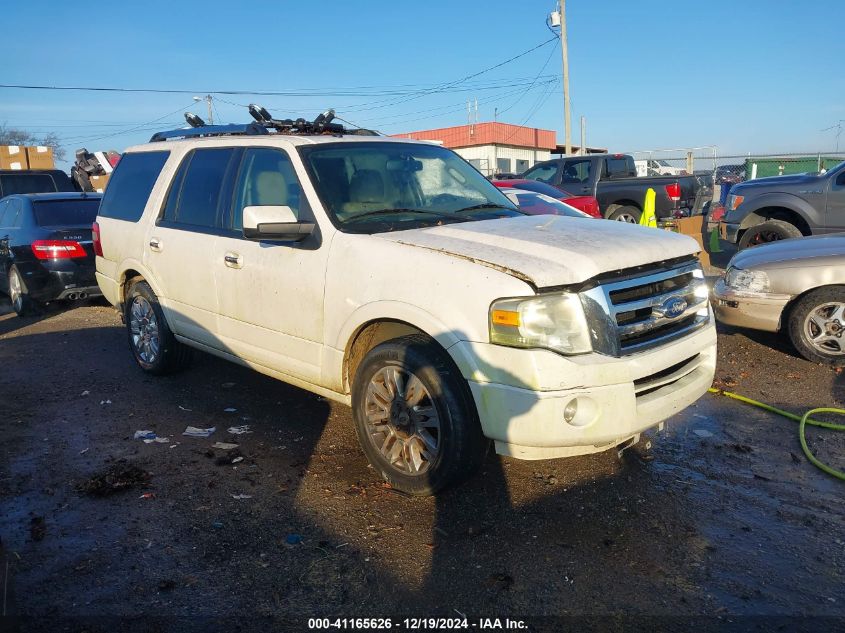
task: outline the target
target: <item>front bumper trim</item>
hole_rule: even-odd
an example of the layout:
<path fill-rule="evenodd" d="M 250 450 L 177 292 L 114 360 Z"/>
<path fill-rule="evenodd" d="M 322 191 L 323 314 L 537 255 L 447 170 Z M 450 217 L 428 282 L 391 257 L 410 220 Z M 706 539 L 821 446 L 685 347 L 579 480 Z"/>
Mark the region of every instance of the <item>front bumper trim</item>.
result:
<path fill-rule="evenodd" d="M 791 295 L 760 293 L 741 292 L 727 286 L 723 279 L 719 279 L 714 286 L 712 293 L 714 309 L 717 320 L 728 325 L 772 332 L 779 331 L 784 308 L 792 298 Z"/>

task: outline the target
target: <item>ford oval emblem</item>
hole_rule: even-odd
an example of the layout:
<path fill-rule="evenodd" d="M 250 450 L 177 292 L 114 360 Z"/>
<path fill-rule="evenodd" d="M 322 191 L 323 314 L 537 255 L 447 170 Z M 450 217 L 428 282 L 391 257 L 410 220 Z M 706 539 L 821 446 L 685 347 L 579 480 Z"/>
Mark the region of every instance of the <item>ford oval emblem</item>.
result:
<path fill-rule="evenodd" d="M 676 318 L 682 315 L 687 308 L 688 304 L 684 298 L 678 296 L 674 296 L 667 299 L 662 305 L 660 310 L 665 317 L 670 318 Z"/>

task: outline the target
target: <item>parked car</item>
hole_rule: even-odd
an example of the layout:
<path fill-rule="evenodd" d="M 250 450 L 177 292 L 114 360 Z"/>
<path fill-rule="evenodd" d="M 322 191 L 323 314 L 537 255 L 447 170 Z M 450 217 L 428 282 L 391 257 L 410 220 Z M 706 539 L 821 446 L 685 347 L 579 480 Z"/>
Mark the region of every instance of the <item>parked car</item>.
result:
<path fill-rule="evenodd" d="M 14 194 L 61 192 L 72 192 L 76 191 L 68 175 L 59 169 L 49 169 L 47 170 L 0 170 L 0 198 Z"/>
<path fill-rule="evenodd" d="M 511 180 L 494 180 L 493 184 L 500 188 L 512 188 L 535 192 L 551 197 L 594 217 L 600 218 L 602 217 L 598 202 L 593 196 L 574 196 L 559 188 L 543 182 L 535 180 L 519 179 Z"/>
<path fill-rule="evenodd" d="M 295 122 L 295 129 L 268 116 L 258 124 L 200 127 L 156 134 L 152 143 L 128 149 L 114 171 L 100 207 L 95 234 L 97 278 L 104 294 L 125 320 L 129 346 L 141 370 L 155 375 L 184 368 L 194 347 L 351 406 L 361 447 L 375 469 L 399 491 L 428 495 L 477 471 L 492 439 L 498 453 L 524 459 L 543 459 L 592 453 L 636 442 L 640 434 L 697 400 L 711 384 L 715 365 L 715 331 L 695 241 L 685 236 L 620 223 L 575 221 L 564 217 L 526 215 L 472 166 L 443 146 L 397 138 L 362 136 L 335 127 L 331 135 L 317 133 L 320 123 Z"/>
<path fill-rule="evenodd" d="M 715 285 L 713 293 L 717 319 L 730 325 L 786 334 L 800 353 L 809 361 L 845 367 L 845 234 L 784 240 L 739 252 L 732 258 L 724 276 Z"/>
<path fill-rule="evenodd" d="M 755 179 L 731 186 L 725 215 L 719 224 L 722 238 L 738 244 L 739 249 L 788 238 L 845 231 L 845 161 L 825 173 L 801 174 Z"/>
<path fill-rule="evenodd" d="M 746 179 L 746 168 L 744 164 L 729 164 L 717 166 L 714 172 L 714 177 L 715 183 L 719 185 L 726 184 L 733 185 L 742 182 Z"/>
<path fill-rule="evenodd" d="M 0 290 L 8 294 L 14 311 L 22 316 L 38 310 L 40 305 L 57 300 L 78 300 L 101 294 L 95 278 L 95 257 L 92 242 L 92 225 L 96 217 L 101 195 L 95 194 L 67 193 L 57 193 L 14 195 L 0 199 Z"/>
<path fill-rule="evenodd" d="M 544 194 L 512 188 L 500 188 L 501 192 L 518 207 L 520 211 L 528 215 L 555 215 L 579 218 L 594 218 L 594 217 L 561 201 Z"/>
<path fill-rule="evenodd" d="M 673 167 L 668 161 L 660 159 L 643 159 L 635 161 L 638 176 L 674 175 L 684 175 L 688 172 L 683 168 Z"/>
<path fill-rule="evenodd" d="M 633 156 L 622 154 L 596 154 L 592 155 L 564 157 L 538 163 L 523 174 L 521 178 L 542 181 L 560 188 L 576 196 L 592 196 L 598 200 L 604 218 L 638 224 L 647 190 L 652 187 L 656 192 L 655 213 L 658 219 L 673 217 L 677 214 L 689 214 L 695 207 L 696 195 L 700 184 L 694 176 L 671 176 L 637 177 Z"/>

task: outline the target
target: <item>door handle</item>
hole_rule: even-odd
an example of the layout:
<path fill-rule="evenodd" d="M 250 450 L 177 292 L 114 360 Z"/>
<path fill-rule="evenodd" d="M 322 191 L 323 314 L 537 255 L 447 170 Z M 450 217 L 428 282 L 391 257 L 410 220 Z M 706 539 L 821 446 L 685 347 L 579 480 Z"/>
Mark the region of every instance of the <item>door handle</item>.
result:
<path fill-rule="evenodd" d="M 161 241 L 157 238 L 150 238 L 149 245 L 152 251 L 159 252 L 163 249 Z"/>
<path fill-rule="evenodd" d="M 241 268 L 243 265 L 243 260 L 240 254 L 233 252 L 227 252 L 224 256 L 224 261 L 226 266 L 233 268 Z"/>

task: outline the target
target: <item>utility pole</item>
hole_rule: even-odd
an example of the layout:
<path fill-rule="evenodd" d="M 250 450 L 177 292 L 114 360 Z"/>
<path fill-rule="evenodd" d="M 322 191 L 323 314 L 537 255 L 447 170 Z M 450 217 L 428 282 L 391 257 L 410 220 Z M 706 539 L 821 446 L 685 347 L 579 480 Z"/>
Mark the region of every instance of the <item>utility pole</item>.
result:
<path fill-rule="evenodd" d="M 196 102 L 205 101 L 207 106 L 207 110 L 208 122 L 209 125 L 213 124 L 213 120 L 212 95 L 208 94 L 204 97 L 194 96 L 193 99 Z"/>
<path fill-rule="evenodd" d="M 580 118 L 581 138 L 579 155 L 587 155 L 586 146 L 586 117 L 582 115 Z"/>
<path fill-rule="evenodd" d="M 568 47 L 566 17 L 565 12 L 565 0 L 558 0 L 557 10 L 550 14 L 548 23 L 552 27 L 558 26 L 560 30 L 560 38 L 562 57 L 562 78 L 564 105 L 565 152 L 568 156 L 572 152 L 571 135 L 571 117 L 570 106 L 569 83 Z"/>

